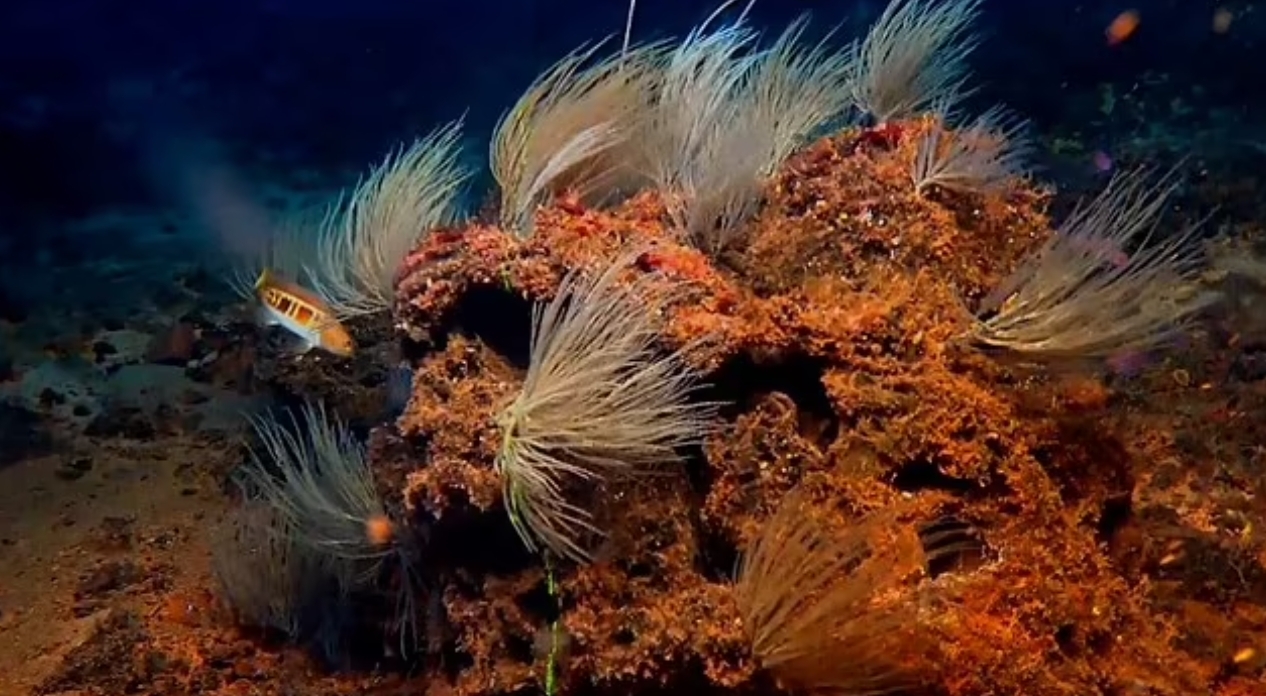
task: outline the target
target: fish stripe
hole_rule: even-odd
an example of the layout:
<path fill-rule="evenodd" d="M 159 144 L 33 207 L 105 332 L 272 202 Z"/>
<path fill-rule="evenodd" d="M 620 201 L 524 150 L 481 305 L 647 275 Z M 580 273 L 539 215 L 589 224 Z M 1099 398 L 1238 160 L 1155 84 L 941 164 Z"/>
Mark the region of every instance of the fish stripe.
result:
<path fill-rule="evenodd" d="M 281 288 L 269 285 L 264 287 L 261 293 L 263 302 L 272 309 L 306 327 L 315 328 L 319 325 L 328 324 L 334 321 L 329 312 L 325 311 L 321 306 L 312 304 L 305 298 L 299 297 L 287 292 Z"/>
<path fill-rule="evenodd" d="M 318 310 L 319 313 L 329 314 L 326 302 L 318 295 L 307 289 L 269 271 L 266 277 L 261 277 L 262 285 L 279 291 Z"/>

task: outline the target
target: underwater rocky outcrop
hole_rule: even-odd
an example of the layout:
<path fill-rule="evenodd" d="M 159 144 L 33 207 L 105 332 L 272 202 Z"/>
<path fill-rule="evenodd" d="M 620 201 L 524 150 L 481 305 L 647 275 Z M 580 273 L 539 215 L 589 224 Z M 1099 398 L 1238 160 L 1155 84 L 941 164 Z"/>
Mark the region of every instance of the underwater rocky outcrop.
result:
<path fill-rule="evenodd" d="M 1190 693 L 1210 688 L 1197 656 L 1180 648 L 1172 618 L 1156 608 L 1145 580 L 1122 569 L 1120 530 L 1136 503 L 1136 483 L 1161 456 L 1178 456 L 1171 441 L 1137 438 L 1141 423 L 1118 392 L 1090 373 L 1054 374 L 985 353 L 970 345 L 973 306 L 1051 235 L 1044 192 L 1025 183 L 999 194 L 916 193 L 909 175 L 927 120 L 892 125 L 893 138 L 878 141 L 857 129 L 820 141 L 792 158 L 775 177 L 742 246 L 712 260 L 673 234 L 656 193 L 643 193 L 604 211 L 565 198 L 540 210 L 528 239 L 482 223 L 434 232 L 408 257 L 398 285 L 397 321 L 419 353 L 411 402 L 396 424 L 376 434 L 371 462 L 383 485 L 444 549 L 453 584 L 444 592 L 444 616 L 467 663 L 455 680 L 459 693 L 509 693 L 543 679 L 542 670 L 557 663 L 560 692 L 643 693 L 659 688 L 748 692 L 820 677 L 843 693 L 862 693 L 864 684 L 920 685 L 944 693 Z M 590 564 L 541 563 L 509 531 L 497 460 L 502 436 L 493 416 L 520 388 L 527 364 L 532 302 L 549 302 L 566 273 L 603 268 L 629 247 L 644 249 L 624 271 L 629 281 L 687 286 L 664 311 L 660 339 L 667 350 L 682 349 L 706 386 L 691 398 L 719 402 L 721 426 L 677 465 L 643 478 L 583 488 L 606 535 Z M 789 495 L 822 525 L 811 534 L 849 538 L 862 547 L 817 586 L 796 587 L 802 556 L 776 566 L 763 582 L 786 584 L 777 611 L 809 612 L 832 585 L 852 586 L 851 606 L 794 647 L 754 635 L 733 570 L 742 552 L 779 529 L 770 522 Z M 800 666 L 777 650 L 815 650 L 835 668 Z M 814 539 L 805 553 L 844 553 L 835 541 Z M 899 562 L 880 563 L 870 554 L 903 546 Z M 542 656 L 543 633 L 566 645 Z M 794 535 L 767 542 L 793 555 Z M 878 636 L 908 633 L 920 639 L 880 643 Z"/>
<path fill-rule="evenodd" d="M 152 685 L 159 693 L 604 694 L 698 693 L 1122 694 L 1262 694 L 1266 541 L 1260 530 L 1260 455 L 1228 457 L 1259 441 L 1263 395 L 1256 380 L 1230 379 L 1249 356 L 1224 297 L 1253 265 L 1205 265 L 1193 214 L 1167 215 L 1183 171 L 1123 171 L 1057 223 L 1047 212 L 1054 194 L 1025 171 L 1025 125 L 992 108 L 973 121 L 958 119 L 979 1 L 896 0 L 868 36 L 842 52 L 804 45 L 800 21 L 766 47 L 744 23 L 709 19 L 680 43 L 626 44 L 606 59 L 593 46 L 566 57 L 529 88 L 496 129 L 490 163 L 500 196 L 479 217 L 462 217 L 454 200 L 465 180 L 454 123 L 389 156 L 314 225 L 285 231 L 234 283 L 308 352 L 279 354 L 264 341 L 225 341 L 224 379 L 263 382 L 291 409 L 291 416 L 257 415 L 247 463 L 231 477 L 239 502 L 212 544 L 218 599 L 201 594 L 150 619 L 113 616 L 114 641 L 92 644 L 67 664 L 121 663 L 127 640 L 187 658 L 166 674 L 147 658 L 107 683 Z M 48 691 L 84 684 L 63 674 Z"/>

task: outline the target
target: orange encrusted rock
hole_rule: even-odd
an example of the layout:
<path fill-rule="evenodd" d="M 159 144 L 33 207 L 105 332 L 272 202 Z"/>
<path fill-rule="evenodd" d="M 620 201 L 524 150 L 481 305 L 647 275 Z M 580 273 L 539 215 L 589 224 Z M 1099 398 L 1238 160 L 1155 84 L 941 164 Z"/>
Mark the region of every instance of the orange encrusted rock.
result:
<path fill-rule="evenodd" d="M 946 552 L 926 541 L 929 564 L 918 577 L 877 576 L 892 592 L 925 603 L 910 613 L 937 647 L 910 664 L 928 686 L 947 694 L 1248 693 L 1242 676 L 1262 667 L 1250 657 L 1234 663 L 1235 649 L 1259 646 L 1266 629 L 1251 600 L 1265 586 L 1263 539 L 1255 527 L 1234 541 L 1218 530 L 1234 491 L 1208 478 L 1213 454 L 1193 451 L 1182 441 L 1208 429 L 1187 408 L 1210 412 L 1230 397 L 1194 387 L 1163 391 L 1166 406 L 1145 402 L 1153 381 L 1107 381 L 1097 369 L 1065 374 L 1001 360 L 966 343 L 975 304 L 1050 235 L 1046 192 L 1019 181 L 1005 193 L 980 196 L 914 189 L 910 177 L 917 135 L 938 124 L 925 120 L 888 126 L 881 137 L 854 130 L 820 142 L 792 158 L 769 185 L 763 210 L 739 243 L 713 258 L 673 234 L 656 193 L 641 193 L 607 210 L 590 209 L 571 196 L 541 209 L 526 240 L 482 223 L 432 233 L 410 256 L 398 284 L 398 325 L 426 354 L 416 362 L 413 401 L 391 431 L 410 445 L 382 451 L 375 466 L 404 474 L 395 496 L 443 535 L 483 534 L 443 543 L 476 547 L 454 554 L 460 580 L 443 597 L 457 651 L 471 657 L 451 682 L 459 694 L 507 694 L 527 678 L 544 683 L 541 631 L 565 635 L 566 650 L 555 655 L 564 692 L 642 693 L 661 688 L 753 694 L 777 682 L 754 653 L 734 595 L 734 566 L 791 491 L 806 493 L 844 524 L 890 509 L 894 535 L 951 524 L 965 535 Z M 547 595 L 541 561 L 523 550 L 507 521 L 496 464 L 500 435 L 495 418 L 519 389 L 527 365 L 531 306 L 551 299 L 566 272 L 598 269 L 629 247 L 643 250 L 626 274 L 686 286 L 663 316 L 662 347 L 683 349 L 707 387 L 698 397 L 722 401 L 717 432 L 677 470 L 602 486 L 595 519 L 610 533 L 589 565 L 554 564 L 557 596 Z M 1227 573 L 1209 577 L 1190 556 L 1173 562 L 1156 546 L 1179 542 L 1202 557 L 1227 558 Z M 1216 368 L 1201 364 L 1187 383 L 1218 379 Z M 1215 646 L 1198 637 L 1212 630 L 1226 637 Z M 1174 487 L 1197 485 L 1202 494 L 1181 496 Z"/>

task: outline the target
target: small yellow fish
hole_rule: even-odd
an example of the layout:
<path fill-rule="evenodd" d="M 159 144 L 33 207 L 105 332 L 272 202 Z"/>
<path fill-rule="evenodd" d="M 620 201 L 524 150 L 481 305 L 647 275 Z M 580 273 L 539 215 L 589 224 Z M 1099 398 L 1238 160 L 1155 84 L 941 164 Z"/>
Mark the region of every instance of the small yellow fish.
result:
<path fill-rule="evenodd" d="M 265 269 L 255 283 L 256 294 L 261 303 L 259 317 L 261 323 L 268 326 L 279 325 L 301 339 L 302 343 L 301 352 L 306 352 L 315 346 L 338 356 L 349 357 L 355 352 L 355 344 L 347 330 L 336 320 L 327 304 L 313 293 L 272 273 L 269 269 Z"/>

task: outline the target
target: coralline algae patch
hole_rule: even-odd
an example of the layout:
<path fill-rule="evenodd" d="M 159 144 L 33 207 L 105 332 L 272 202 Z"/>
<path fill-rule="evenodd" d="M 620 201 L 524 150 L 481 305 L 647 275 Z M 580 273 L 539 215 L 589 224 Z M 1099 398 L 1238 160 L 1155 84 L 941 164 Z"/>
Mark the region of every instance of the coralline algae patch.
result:
<path fill-rule="evenodd" d="M 998 197 L 914 192 L 908 174 L 918 131 L 935 125 L 919 120 L 893 143 L 874 144 L 853 131 L 818 143 L 790 160 L 773 185 L 741 248 L 712 261 L 669 233 L 655 193 L 643 193 L 605 212 L 567 201 L 542 209 L 527 241 L 485 225 L 431 236 L 412 254 L 399 283 L 397 321 L 414 340 L 437 347 L 418 366 L 413 403 L 395 427 L 404 440 L 382 451 L 374 466 L 397 473 L 395 497 L 423 516 L 440 518 L 435 534 L 466 535 L 503 516 L 496 464 L 498 432 L 489 416 L 522 381 L 531 302 L 547 301 L 568 270 L 600 268 L 623 248 L 646 249 L 626 274 L 686 280 L 689 290 L 663 317 L 663 344 L 684 347 L 709 386 L 700 397 L 721 401 L 724 426 L 676 472 L 603 489 L 599 524 L 610 533 L 590 566 L 556 568 L 558 603 L 541 602 L 542 568 L 508 533 L 481 537 L 507 549 L 469 551 L 473 571 L 443 600 L 459 645 L 474 658 L 456 683 L 462 693 L 496 693 L 516 689 L 539 632 L 556 624 L 569 638 L 563 679 L 568 688 L 640 692 L 659 684 L 747 692 L 777 672 L 774 657 L 759 655 L 741 617 L 732 580 L 735 560 L 760 536 L 789 493 L 808 497 L 837 523 L 886 515 L 890 534 L 916 534 L 926 561 L 857 575 L 879 585 L 858 594 L 875 609 L 850 615 L 859 634 L 897 625 L 920 635 L 919 650 L 899 655 L 900 669 L 951 694 L 1096 692 L 1104 687 L 1126 693 L 1250 693 L 1238 670 L 1218 665 L 1234 656 L 1189 649 L 1189 626 L 1161 606 L 1148 576 L 1126 571 L 1118 554 L 1121 511 L 1131 507 L 1134 484 L 1163 457 L 1182 457 L 1172 438 L 1137 439 L 1137 431 L 1179 427 L 1178 418 L 1140 417 L 1127 394 L 1091 376 L 1063 375 L 1000 360 L 964 342 L 972 306 L 1047 238 L 1046 193 L 1023 184 Z M 875 646 L 857 640 L 814 645 L 842 663 L 867 658 Z M 914 602 L 896 625 L 889 607 L 895 601 Z"/>

